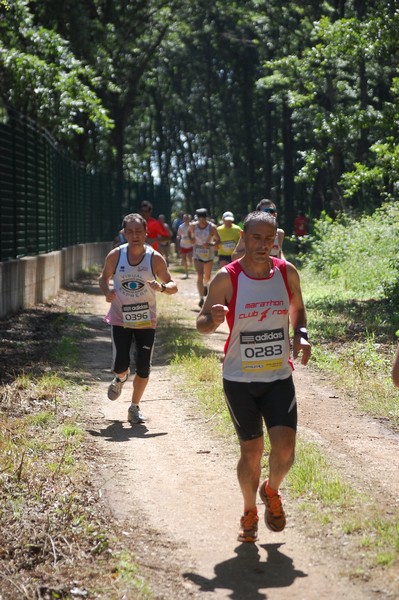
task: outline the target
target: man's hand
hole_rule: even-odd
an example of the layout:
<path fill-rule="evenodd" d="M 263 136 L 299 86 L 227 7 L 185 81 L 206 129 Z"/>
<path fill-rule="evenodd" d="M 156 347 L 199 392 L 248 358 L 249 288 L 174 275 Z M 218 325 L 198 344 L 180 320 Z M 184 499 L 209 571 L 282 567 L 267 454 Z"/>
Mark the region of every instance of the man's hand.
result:
<path fill-rule="evenodd" d="M 306 365 L 310 359 L 311 353 L 311 345 L 309 342 L 299 335 L 294 335 L 293 342 L 293 355 L 294 361 L 298 356 L 300 352 L 302 352 L 301 363 L 302 365 Z"/>
<path fill-rule="evenodd" d="M 115 290 L 111 289 L 113 290 L 108 290 L 105 296 L 107 302 L 112 303 L 116 296 L 116 294 Z"/>
<path fill-rule="evenodd" d="M 154 279 L 147 282 L 147 284 L 150 288 L 156 292 L 161 292 L 163 287 L 161 283 Z"/>
<path fill-rule="evenodd" d="M 202 334 L 208 334 L 212 333 L 223 323 L 228 312 L 228 305 L 232 295 L 232 287 L 230 275 L 225 269 L 220 269 L 216 274 L 210 283 L 208 294 L 206 297 L 205 302 L 197 318 L 197 330 Z"/>
<path fill-rule="evenodd" d="M 211 313 L 210 313 L 215 326 L 216 327 L 223 323 L 227 314 L 228 310 L 228 308 L 224 305 L 220 304 L 216 304 L 211 307 Z"/>

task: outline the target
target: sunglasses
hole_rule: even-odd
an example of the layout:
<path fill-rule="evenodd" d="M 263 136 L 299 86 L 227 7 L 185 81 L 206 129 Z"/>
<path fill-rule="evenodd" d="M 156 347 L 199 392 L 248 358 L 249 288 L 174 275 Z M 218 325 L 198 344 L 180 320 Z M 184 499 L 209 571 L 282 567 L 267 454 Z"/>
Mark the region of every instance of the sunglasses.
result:
<path fill-rule="evenodd" d="M 267 213 L 275 214 L 276 212 L 277 211 L 271 208 L 264 208 L 260 211 Z"/>

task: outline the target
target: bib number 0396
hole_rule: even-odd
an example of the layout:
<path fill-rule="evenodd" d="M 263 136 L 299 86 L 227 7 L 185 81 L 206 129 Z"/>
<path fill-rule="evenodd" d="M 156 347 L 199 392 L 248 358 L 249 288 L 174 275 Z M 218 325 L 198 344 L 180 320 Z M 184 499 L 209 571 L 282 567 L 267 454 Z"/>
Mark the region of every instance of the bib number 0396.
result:
<path fill-rule="evenodd" d="M 125 315 L 125 319 L 127 322 L 132 321 L 140 321 L 146 319 L 148 319 L 148 313 L 128 313 L 126 314 Z"/>

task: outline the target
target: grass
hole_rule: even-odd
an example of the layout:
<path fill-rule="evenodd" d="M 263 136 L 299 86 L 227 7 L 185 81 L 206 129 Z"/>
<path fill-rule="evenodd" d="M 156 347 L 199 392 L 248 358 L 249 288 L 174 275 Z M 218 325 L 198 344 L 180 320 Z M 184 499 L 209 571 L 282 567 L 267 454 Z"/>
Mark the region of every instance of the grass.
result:
<path fill-rule="evenodd" d="M 299 439 L 296 448 L 296 460 L 288 476 L 290 494 L 294 497 L 306 499 L 310 502 L 322 503 L 323 507 L 343 509 L 347 509 L 353 504 L 354 496 L 354 491 L 343 481 L 341 477 L 330 465 L 327 459 L 321 452 L 317 445 L 304 441 Z"/>
<path fill-rule="evenodd" d="M 389 303 L 385 300 L 362 302 L 346 299 L 347 292 L 336 290 L 334 300 L 329 295 L 329 287 L 317 286 L 308 279 L 313 276 L 307 270 L 301 274 L 303 292 L 308 314 L 308 327 L 313 344 L 311 365 L 326 373 L 337 387 L 343 390 L 348 397 L 356 398 L 358 408 L 376 418 L 384 418 L 393 429 L 399 430 L 399 411 L 398 392 L 393 388 L 390 371 L 397 344 L 394 332 L 398 326 L 395 311 L 391 311 Z"/>
<path fill-rule="evenodd" d="M 299 258 L 302 287 L 308 315 L 308 327 L 313 345 L 311 365 L 326 373 L 329 377 L 348 397 L 355 398 L 358 408 L 376 418 L 383 418 L 392 429 L 399 430 L 399 392 L 393 388 L 390 371 L 397 344 L 395 332 L 399 327 L 399 267 L 397 259 L 397 249 L 399 245 L 399 206 L 397 202 L 385 205 L 373 214 L 356 217 L 342 215 L 334 222 L 327 216 L 315 223 L 312 249 L 305 256 Z"/>
<path fill-rule="evenodd" d="M 130 583 L 132 588 L 140 592 L 140 598 L 146 599 L 152 597 L 149 589 L 144 579 L 140 576 L 139 569 L 136 563 L 133 562 L 129 553 L 123 550 L 118 557 L 117 572 L 119 577 L 124 581 Z"/>
<path fill-rule="evenodd" d="M 171 364 L 171 369 L 172 373 L 179 376 L 183 375 L 185 393 L 194 397 L 198 400 L 207 419 L 213 419 L 215 430 L 224 437 L 232 435 L 234 432 L 230 417 L 225 405 L 222 384 L 221 364 L 220 359 L 216 354 L 210 354 L 207 356 L 188 356 L 184 357 L 178 356 L 172 359 Z"/>

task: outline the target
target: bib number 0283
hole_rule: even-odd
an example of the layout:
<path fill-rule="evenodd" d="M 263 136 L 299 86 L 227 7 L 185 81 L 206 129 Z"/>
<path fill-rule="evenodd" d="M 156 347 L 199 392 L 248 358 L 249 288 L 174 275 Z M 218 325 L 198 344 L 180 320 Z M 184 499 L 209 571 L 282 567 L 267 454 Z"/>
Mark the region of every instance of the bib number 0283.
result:
<path fill-rule="evenodd" d="M 246 347 L 244 350 L 244 355 L 245 359 L 250 360 L 261 358 L 267 358 L 272 357 L 281 356 L 283 352 L 282 344 L 274 344 L 272 345 L 252 347 Z"/>

